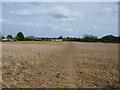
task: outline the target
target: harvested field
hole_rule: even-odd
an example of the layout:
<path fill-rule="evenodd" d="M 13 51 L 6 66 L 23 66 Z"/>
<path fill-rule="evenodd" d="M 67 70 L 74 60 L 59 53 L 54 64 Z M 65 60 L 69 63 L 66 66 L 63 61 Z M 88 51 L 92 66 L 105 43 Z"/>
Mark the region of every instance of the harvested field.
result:
<path fill-rule="evenodd" d="M 2 72 L 3 76 L 2 75 L 3 81 L 3 87 L 12 88 L 103 88 L 108 86 L 117 87 L 118 81 L 118 44 L 112 44 L 96 43 L 92 43 L 72 42 L 49 42 L 51 43 L 45 42 L 47 43 L 42 44 L 39 42 L 26 42 L 27 44 L 23 42 L 17 42 L 19 43 L 13 42 L 7 42 L 2 44 L 2 64 L 3 68 Z"/>

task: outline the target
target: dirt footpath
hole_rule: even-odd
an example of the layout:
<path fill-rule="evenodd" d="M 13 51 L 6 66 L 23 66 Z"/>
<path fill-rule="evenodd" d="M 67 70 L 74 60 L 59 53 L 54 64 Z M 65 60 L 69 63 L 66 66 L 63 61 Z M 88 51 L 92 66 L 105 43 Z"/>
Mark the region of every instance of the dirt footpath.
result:
<path fill-rule="evenodd" d="M 117 87 L 118 85 L 118 72 L 117 68 L 118 64 L 118 51 L 117 53 L 118 48 L 117 44 L 111 44 L 91 43 L 70 42 L 65 42 L 61 44 L 25 44 L 5 43 L 3 45 L 3 54 L 2 58 L 3 64 L 3 87 L 14 88 L 94 88 L 98 87 L 102 88 L 107 87 Z"/>

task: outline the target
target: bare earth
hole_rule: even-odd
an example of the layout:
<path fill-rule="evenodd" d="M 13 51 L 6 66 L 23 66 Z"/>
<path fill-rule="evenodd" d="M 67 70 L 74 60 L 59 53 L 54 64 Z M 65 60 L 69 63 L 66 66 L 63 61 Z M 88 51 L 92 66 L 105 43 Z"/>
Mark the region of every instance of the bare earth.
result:
<path fill-rule="evenodd" d="M 20 42 L 22 43 L 11 42 L 7 42 L 9 43 L 3 43 L 2 46 L 2 65 L 3 69 L 2 71 L 3 87 L 12 88 L 97 88 L 103 88 L 108 86 L 109 85 L 116 85 L 117 87 L 118 79 L 118 45 L 116 44 L 93 43 L 72 42 L 63 42 L 43 43 L 26 43 Z"/>

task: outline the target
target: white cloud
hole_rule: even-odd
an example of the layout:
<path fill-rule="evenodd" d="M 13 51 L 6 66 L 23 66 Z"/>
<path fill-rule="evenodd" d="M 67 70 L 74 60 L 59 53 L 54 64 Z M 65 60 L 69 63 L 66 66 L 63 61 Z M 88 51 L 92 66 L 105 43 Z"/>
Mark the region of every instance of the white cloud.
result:
<path fill-rule="evenodd" d="M 67 28 L 63 29 L 63 31 L 73 31 L 73 29 L 71 28 Z"/>
<path fill-rule="evenodd" d="M 28 22 L 14 22 L 18 25 L 25 26 L 29 26 L 40 27 L 42 25 L 38 23 Z"/>
<path fill-rule="evenodd" d="M 17 22 L 18 25 L 27 26 L 35 27 L 40 28 L 41 27 L 50 28 L 56 30 L 60 28 L 61 27 L 51 24 L 44 24 L 31 22 Z"/>
<path fill-rule="evenodd" d="M 72 17 L 79 17 L 83 16 L 79 13 L 81 12 L 74 11 L 67 8 L 63 6 L 57 6 L 53 7 L 48 10 L 49 12 L 48 13 L 53 16 L 59 18 L 66 18 L 69 17 L 67 18 Z"/>
<path fill-rule="evenodd" d="M 51 24 L 49 24 L 45 26 L 51 28 L 55 30 L 60 29 L 60 26 L 55 25 Z"/>
<path fill-rule="evenodd" d="M 49 24 L 45 24 L 34 22 L 18 22 L 7 20 L 2 21 L 4 20 L 0 20 L 0 23 L 6 24 L 10 24 L 22 26 L 35 27 L 40 28 L 41 27 L 50 28 L 55 30 L 60 29 L 60 26 L 54 25 L 55 24 L 51 24 L 47 23 Z"/>
<path fill-rule="evenodd" d="M 30 2 L 31 4 L 36 6 L 40 6 L 40 2 Z"/>
<path fill-rule="evenodd" d="M 100 27 L 95 25 L 94 27 L 93 25 L 93 29 L 99 29 Z"/>
<path fill-rule="evenodd" d="M 30 9 L 26 9 L 15 11 L 9 11 L 9 13 L 14 14 L 20 16 L 25 16 L 40 15 L 48 15 L 61 20 L 61 21 L 66 22 L 72 21 L 76 19 L 77 18 L 81 18 L 82 16 L 80 12 L 74 11 L 63 6 L 53 6 L 55 7 L 43 8 L 38 8 Z"/>
<path fill-rule="evenodd" d="M 108 13 L 112 13 L 113 12 L 112 8 L 106 8 L 102 10 L 106 11 Z"/>
<path fill-rule="evenodd" d="M 15 12 L 11 10 L 12 11 L 9 11 L 10 14 L 14 14 Z"/>
<path fill-rule="evenodd" d="M 73 21 L 77 18 L 72 18 L 74 17 L 70 18 L 61 18 L 60 20 L 63 22 L 68 22 Z"/>
<path fill-rule="evenodd" d="M 60 25 L 50 24 L 52 23 L 45 24 L 34 22 L 17 22 L 9 20 L 4 20 L 3 24 L 9 24 L 23 26 L 31 27 L 42 28 L 49 28 L 53 30 L 59 30 L 69 32 L 74 31 L 72 30 L 74 29 L 70 28 L 65 27 L 67 28 L 62 28 L 62 26 Z M 1 20 L 0 19 L 0 21 L 1 21 Z"/>
<path fill-rule="evenodd" d="M 118 12 L 118 8 L 119 7 L 115 6 L 111 8 L 106 8 L 102 10 L 104 11 L 109 14 L 109 13 L 113 13 Z"/>
<path fill-rule="evenodd" d="M 113 9 L 109 8 L 105 8 L 104 11 L 111 11 Z"/>
<path fill-rule="evenodd" d="M 0 19 L 0 24 L 7 22 L 8 21 L 4 19 Z"/>
<path fill-rule="evenodd" d="M 38 14 L 38 12 L 35 12 L 31 10 L 23 9 L 25 10 L 13 11 L 9 11 L 9 13 L 14 14 L 20 16 L 28 16 L 36 14 Z"/>
<path fill-rule="evenodd" d="M 0 19 L 0 23 L 2 23 L 2 21 L 4 20 Z"/>

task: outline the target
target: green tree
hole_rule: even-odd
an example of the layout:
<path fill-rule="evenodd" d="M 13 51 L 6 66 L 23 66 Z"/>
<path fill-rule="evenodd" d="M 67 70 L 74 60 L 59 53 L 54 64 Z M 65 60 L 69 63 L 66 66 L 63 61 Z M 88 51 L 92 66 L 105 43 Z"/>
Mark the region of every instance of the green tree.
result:
<path fill-rule="evenodd" d="M 0 35 L 0 39 L 4 39 L 5 38 L 1 33 Z"/>
<path fill-rule="evenodd" d="M 62 39 L 63 39 L 63 36 L 60 36 L 57 38 Z"/>
<path fill-rule="evenodd" d="M 2 36 L 2 40 L 3 39 L 6 37 Z"/>
<path fill-rule="evenodd" d="M 17 36 L 16 34 L 16 39 L 20 41 L 24 40 L 24 36 L 22 32 L 18 32 Z"/>
<path fill-rule="evenodd" d="M 2 34 L 0 32 L 0 39 L 2 39 Z"/>
<path fill-rule="evenodd" d="M 30 40 L 35 40 L 35 37 L 31 35 L 31 36 L 26 37 L 26 39 L 32 41 Z"/>
<path fill-rule="evenodd" d="M 97 42 L 98 40 L 97 36 L 95 36 L 91 34 L 89 35 L 85 34 L 83 40 L 86 42 Z"/>
<path fill-rule="evenodd" d="M 12 39 L 13 38 L 12 35 L 7 35 L 7 38 Z"/>
<path fill-rule="evenodd" d="M 116 37 L 112 35 L 107 35 L 103 37 L 102 37 L 101 41 L 104 42 L 116 42 Z"/>
<path fill-rule="evenodd" d="M 0 39 L 2 39 L 2 36 L 0 34 Z"/>

